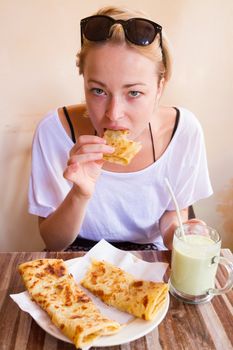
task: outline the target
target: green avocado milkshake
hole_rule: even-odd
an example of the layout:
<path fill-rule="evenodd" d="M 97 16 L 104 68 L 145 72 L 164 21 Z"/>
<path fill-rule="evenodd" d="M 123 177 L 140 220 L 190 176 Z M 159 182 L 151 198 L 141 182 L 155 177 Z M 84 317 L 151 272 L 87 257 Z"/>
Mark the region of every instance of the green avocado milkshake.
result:
<path fill-rule="evenodd" d="M 211 238 L 204 236 L 190 234 L 192 235 L 187 235 L 185 241 L 181 240 L 174 236 L 172 260 L 172 267 L 173 265 L 171 280 L 173 287 L 181 292 L 195 296 L 205 294 L 210 288 L 214 288 L 215 284 L 215 277 L 218 264 L 212 262 L 213 257 L 219 256 L 220 250 L 220 241 L 217 245 Z"/>
<path fill-rule="evenodd" d="M 214 229 L 206 225 L 199 223 L 187 223 L 176 229 L 173 240 L 173 245 L 171 267 L 171 274 L 169 282 L 169 290 L 172 295 L 184 302 L 195 304 L 207 302 L 211 300 L 213 296 L 219 295 L 229 292 L 233 286 L 233 265 L 231 261 L 225 258 L 220 256 L 221 244 L 221 238 L 218 232 Z M 226 269 L 228 276 L 227 276 L 225 285 L 221 288 L 215 288 L 215 282 L 218 266 L 220 264 Z"/>

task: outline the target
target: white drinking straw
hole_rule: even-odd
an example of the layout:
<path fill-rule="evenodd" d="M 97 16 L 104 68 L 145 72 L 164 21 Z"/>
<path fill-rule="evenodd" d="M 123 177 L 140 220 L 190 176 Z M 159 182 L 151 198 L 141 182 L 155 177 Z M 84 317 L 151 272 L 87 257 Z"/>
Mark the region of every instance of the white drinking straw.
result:
<path fill-rule="evenodd" d="M 169 182 L 167 178 L 165 178 L 165 182 L 172 198 L 174 203 L 177 215 L 180 228 L 183 239 L 185 240 L 185 235 L 183 226 L 180 214 L 180 210 L 179 209 L 178 204 L 173 191 Z"/>

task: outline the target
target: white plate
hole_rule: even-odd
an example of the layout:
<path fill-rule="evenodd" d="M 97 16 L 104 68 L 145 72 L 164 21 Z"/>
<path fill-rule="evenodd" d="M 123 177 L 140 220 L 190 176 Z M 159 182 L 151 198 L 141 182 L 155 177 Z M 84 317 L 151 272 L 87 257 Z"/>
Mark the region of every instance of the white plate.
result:
<path fill-rule="evenodd" d="M 99 347 L 121 345 L 135 340 L 145 335 L 151 331 L 160 324 L 166 315 L 169 305 L 169 293 L 164 304 L 158 312 L 154 320 L 152 321 L 147 321 L 137 318 L 135 318 L 129 322 L 116 334 L 107 336 L 103 336 L 99 338 L 90 345 L 92 346 Z M 62 334 L 58 328 L 51 322 L 46 312 L 43 312 L 43 318 L 38 318 L 34 319 L 41 328 L 48 333 L 53 336 L 57 338 L 66 342 L 73 343 L 66 336 Z M 66 260 L 65 262 L 69 267 L 73 265 L 77 260 L 82 258 L 76 258 L 74 259 Z M 47 325 L 45 328 L 45 323 Z"/>

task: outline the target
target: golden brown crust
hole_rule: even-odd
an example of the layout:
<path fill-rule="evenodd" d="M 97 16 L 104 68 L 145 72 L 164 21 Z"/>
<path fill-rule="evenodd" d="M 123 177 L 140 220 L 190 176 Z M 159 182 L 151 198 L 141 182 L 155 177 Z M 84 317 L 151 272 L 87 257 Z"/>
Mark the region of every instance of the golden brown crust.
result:
<path fill-rule="evenodd" d="M 99 261 L 93 260 L 92 264 L 83 280 L 82 279 L 81 284 L 95 295 L 97 296 L 107 304 L 132 314 L 137 317 L 147 320 L 152 320 L 156 317 L 157 312 L 164 303 L 168 292 L 168 287 L 166 283 L 140 280 L 135 279 L 132 275 L 117 267 L 105 261 Z"/>
<path fill-rule="evenodd" d="M 112 334 L 119 330 L 120 326 L 117 322 L 111 320 L 103 316 L 92 301 L 77 284 L 73 277 L 69 272 L 63 260 L 59 259 L 40 259 L 21 264 L 19 267 L 19 271 L 26 287 L 30 295 L 35 302 L 48 313 L 53 323 L 68 337 L 73 341 L 77 348 L 87 345 L 100 336 Z"/>
<path fill-rule="evenodd" d="M 115 148 L 115 151 L 111 154 L 104 154 L 103 159 L 113 163 L 124 165 L 128 165 L 136 154 L 140 151 L 141 147 L 141 145 L 139 142 L 135 142 L 127 139 L 128 131 L 126 130 L 106 130 L 104 134 L 104 138 L 107 142 L 107 144 Z"/>

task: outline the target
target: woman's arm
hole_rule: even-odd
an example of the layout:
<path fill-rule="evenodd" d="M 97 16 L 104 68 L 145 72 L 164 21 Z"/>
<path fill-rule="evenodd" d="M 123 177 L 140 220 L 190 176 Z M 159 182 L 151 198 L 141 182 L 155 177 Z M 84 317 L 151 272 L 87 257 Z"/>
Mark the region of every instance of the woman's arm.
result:
<path fill-rule="evenodd" d="M 106 145 L 106 141 L 99 137 L 88 135 L 83 135 L 78 138 L 77 142 L 71 150 L 70 154 L 64 174 L 64 178 L 73 183 L 73 187 L 58 208 L 50 215 L 45 219 L 39 217 L 39 223 L 40 233 L 46 245 L 49 250 L 61 250 L 65 248 L 74 241 L 80 230 L 84 219 L 87 205 L 94 192 L 96 181 L 100 175 L 103 164 L 103 153 L 112 153 L 114 149 Z"/>
<path fill-rule="evenodd" d="M 170 251 L 172 247 L 173 238 L 175 230 L 179 225 L 178 219 L 177 216 L 176 211 L 165 211 L 165 212 L 160 219 L 160 230 L 163 238 L 164 244 Z M 185 222 L 188 220 L 188 207 L 180 211 L 182 221 Z"/>
<path fill-rule="evenodd" d="M 61 250 L 65 248 L 74 241 L 80 229 L 85 215 L 86 207 L 88 203 L 90 197 L 77 193 L 76 189 L 73 187 L 59 207 L 50 215 L 46 218 L 39 217 L 39 227 L 41 236 L 45 243 L 47 249 L 56 251 Z"/>

